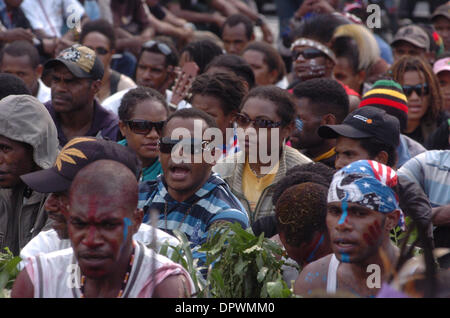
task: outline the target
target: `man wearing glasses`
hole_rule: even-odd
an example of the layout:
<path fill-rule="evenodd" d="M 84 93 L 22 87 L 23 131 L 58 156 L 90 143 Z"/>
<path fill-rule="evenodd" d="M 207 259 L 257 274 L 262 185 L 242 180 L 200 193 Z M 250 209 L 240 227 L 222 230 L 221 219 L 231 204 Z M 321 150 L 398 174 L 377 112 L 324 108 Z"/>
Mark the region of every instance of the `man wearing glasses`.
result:
<path fill-rule="evenodd" d="M 155 181 L 148 181 L 140 185 L 139 203 L 138 207 L 144 209 L 144 223 L 150 223 L 149 212 L 155 210 L 159 212 L 157 227 L 171 234 L 173 230 L 178 230 L 186 234 L 193 248 L 197 247 L 206 241 L 209 231 L 220 222 L 237 222 L 245 229 L 249 224 L 249 219 L 246 211 L 237 198 L 233 195 L 225 181 L 211 171 L 215 161 L 207 159 L 215 156 L 215 150 L 210 139 L 203 138 L 194 134 L 200 132 L 204 137 L 206 129 L 217 128 L 215 120 L 201 110 L 191 108 L 180 110 L 172 114 L 165 123 L 159 143 L 160 159 L 163 172 Z M 187 138 L 181 138 L 175 129 L 182 129 L 191 135 Z M 194 250 L 194 257 L 203 259 L 201 254 Z"/>
<path fill-rule="evenodd" d="M 166 92 L 172 84 L 176 77 L 175 68 L 178 64 L 178 54 L 174 48 L 163 42 L 151 40 L 145 43 L 142 47 L 138 60 L 135 76 L 136 82 L 138 85 L 152 88 L 158 91 L 166 97 Z"/>
<path fill-rule="evenodd" d="M 51 100 L 45 104 L 53 119 L 57 128 L 60 145 L 62 147 L 71 139 L 78 136 L 94 136 L 105 137 L 113 140 L 117 140 L 118 130 L 118 120 L 117 116 L 109 112 L 100 105 L 95 99 L 95 95 L 99 92 L 104 72 L 104 68 L 102 63 L 94 51 L 87 47 L 76 44 L 61 52 L 58 57 L 49 61 L 45 64 L 45 68 L 51 69 Z"/>
<path fill-rule="evenodd" d="M 336 57 L 334 53 L 327 45 L 331 38 L 335 28 L 344 23 L 339 18 L 332 15 L 320 15 L 308 19 L 303 22 L 299 28 L 296 39 L 291 46 L 292 64 L 292 74 L 293 78 L 288 88 L 292 88 L 300 82 L 315 78 L 327 78 L 334 79 L 333 70 L 336 64 Z M 346 85 L 340 82 L 346 91 L 349 97 L 350 107 L 350 112 L 358 107 L 360 100 L 360 94 Z"/>

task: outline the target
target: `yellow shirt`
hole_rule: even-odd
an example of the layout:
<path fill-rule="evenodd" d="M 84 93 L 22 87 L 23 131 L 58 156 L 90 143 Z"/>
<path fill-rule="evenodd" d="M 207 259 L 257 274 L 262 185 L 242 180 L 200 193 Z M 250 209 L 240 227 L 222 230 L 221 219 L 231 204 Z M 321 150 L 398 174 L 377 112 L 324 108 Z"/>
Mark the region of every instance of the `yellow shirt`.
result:
<path fill-rule="evenodd" d="M 274 180 L 279 167 L 279 161 L 268 174 L 258 177 L 252 170 L 248 162 L 245 163 L 243 174 L 242 183 L 242 187 L 243 193 L 246 198 L 250 204 L 251 210 L 255 210 L 258 201 L 264 189 L 273 183 L 273 179 Z"/>

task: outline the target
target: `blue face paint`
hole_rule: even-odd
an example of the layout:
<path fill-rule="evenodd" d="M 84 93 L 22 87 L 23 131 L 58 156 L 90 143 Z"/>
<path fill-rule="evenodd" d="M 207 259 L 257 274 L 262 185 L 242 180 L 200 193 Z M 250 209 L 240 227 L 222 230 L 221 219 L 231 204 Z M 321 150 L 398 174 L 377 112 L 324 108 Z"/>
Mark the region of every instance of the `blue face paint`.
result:
<path fill-rule="evenodd" d="M 306 276 L 305 278 L 305 282 L 307 282 L 312 283 L 314 278 L 314 275 L 313 274 L 309 272 Z"/>
<path fill-rule="evenodd" d="M 130 219 L 126 217 L 124 219 L 124 233 L 123 231 L 124 240 L 126 240 L 128 233 L 128 227 L 132 225 L 132 223 Z"/>
<path fill-rule="evenodd" d="M 348 195 L 347 192 L 344 198 L 341 202 L 342 210 L 342 214 L 340 219 L 338 223 L 340 225 L 344 223 L 348 215 L 348 208 L 347 197 Z"/>
<path fill-rule="evenodd" d="M 307 258 L 306 261 L 309 262 L 313 259 L 315 254 L 322 243 L 323 243 L 324 239 L 324 234 L 322 234 L 319 241 L 316 245 L 313 250 Z"/>
<path fill-rule="evenodd" d="M 342 262 L 346 263 L 350 263 L 350 258 L 348 254 L 346 253 L 341 253 L 341 258 Z"/>
<path fill-rule="evenodd" d="M 298 117 L 295 119 L 295 123 L 296 129 L 299 131 L 297 132 L 301 132 L 303 129 L 303 125 L 304 127 L 303 121 L 299 118 Z"/>

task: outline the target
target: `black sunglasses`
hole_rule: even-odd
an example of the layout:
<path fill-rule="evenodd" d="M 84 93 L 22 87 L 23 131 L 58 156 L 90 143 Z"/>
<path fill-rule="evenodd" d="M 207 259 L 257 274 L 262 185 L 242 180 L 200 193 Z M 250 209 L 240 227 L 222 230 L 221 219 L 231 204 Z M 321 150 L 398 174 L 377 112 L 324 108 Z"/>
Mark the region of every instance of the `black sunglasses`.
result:
<path fill-rule="evenodd" d="M 251 120 L 248 116 L 239 113 L 235 115 L 235 120 L 238 125 L 239 126 L 244 128 L 250 125 L 250 122 L 256 128 L 275 128 L 281 126 L 282 122 L 274 122 L 270 120 L 262 119 Z"/>
<path fill-rule="evenodd" d="M 413 93 L 411 92 L 415 91 L 417 95 L 421 97 L 429 94 L 429 88 L 428 84 L 424 83 L 426 84 L 419 84 L 414 86 L 408 85 L 402 86 L 404 92 L 407 97 L 408 97 Z"/>
<path fill-rule="evenodd" d="M 158 134 L 161 134 L 165 121 L 153 122 L 145 120 L 128 120 L 124 121 L 129 127 L 133 133 L 138 134 L 145 135 L 149 134 L 152 130 L 154 127 Z"/>
<path fill-rule="evenodd" d="M 142 48 L 148 50 L 146 49 L 151 49 L 156 45 L 159 51 L 166 56 L 172 53 L 172 51 L 169 46 L 164 43 L 153 40 L 149 40 L 143 44 Z"/>
<path fill-rule="evenodd" d="M 196 139 L 170 139 L 170 137 L 162 137 L 158 142 L 159 149 L 161 153 L 167 154 L 171 153 L 174 146 L 178 144 L 182 145 L 184 153 L 186 151 L 192 155 L 202 153 L 203 150 L 212 150 L 207 146 L 211 141 L 202 140 Z"/>
<path fill-rule="evenodd" d="M 107 48 L 100 47 L 93 49 L 95 48 L 89 47 L 91 49 L 95 51 L 97 55 L 105 55 L 110 52 L 108 51 L 110 50 L 105 49 Z"/>
<path fill-rule="evenodd" d="M 311 59 L 316 58 L 321 56 L 325 56 L 325 54 L 321 51 L 317 49 L 313 48 L 309 48 L 302 51 L 293 51 L 292 53 L 292 57 L 293 61 L 297 60 L 300 55 L 302 55 L 304 59 Z"/>

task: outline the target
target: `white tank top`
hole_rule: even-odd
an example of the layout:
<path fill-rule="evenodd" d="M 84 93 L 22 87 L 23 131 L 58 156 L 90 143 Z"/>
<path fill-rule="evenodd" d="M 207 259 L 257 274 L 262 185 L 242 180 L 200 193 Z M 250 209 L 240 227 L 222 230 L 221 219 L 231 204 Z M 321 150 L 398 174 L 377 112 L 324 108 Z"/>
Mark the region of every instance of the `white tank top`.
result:
<path fill-rule="evenodd" d="M 81 294 L 79 286 L 80 277 L 79 272 L 79 268 L 72 248 L 66 249 L 46 254 L 42 254 L 30 258 L 26 269 L 34 287 L 34 298 L 80 298 Z M 187 271 L 180 265 L 173 262 L 167 258 L 150 250 L 140 243 L 135 242 L 135 258 L 129 279 L 121 298 L 144 298 L 151 297 L 156 286 L 169 276 L 183 274 L 190 287 L 190 292 L 194 292 L 194 285 Z"/>
<path fill-rule="evenodd" d="M 334 294 L 336 293 L 337 283 L 337 270 L 340 263 L 338 259 L 336 258 L 334 252 L 331 257 L 328 269 L 327 282 L 327 289 L 326 289 L 328 294 Z"/>

